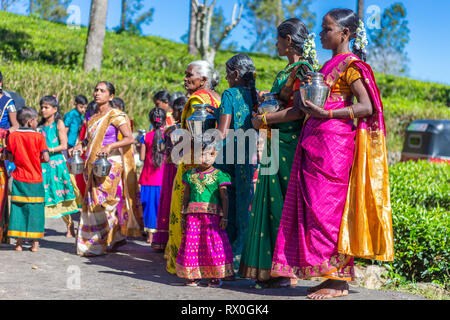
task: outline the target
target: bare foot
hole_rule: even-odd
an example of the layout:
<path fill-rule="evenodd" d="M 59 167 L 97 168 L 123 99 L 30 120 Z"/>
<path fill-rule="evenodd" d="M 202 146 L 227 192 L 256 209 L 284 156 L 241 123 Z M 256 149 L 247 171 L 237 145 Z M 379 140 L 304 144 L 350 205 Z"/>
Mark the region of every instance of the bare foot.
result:
<path fill-rule="evenodd" d="M 307 288 L 307 294 L 312 293 L 319 290 L 323 288 L 327 285 L 328 285 L 331 280 L 329 279 L 326 280 L 322 282 L 318 285 L 313 287 Z"/>
<path fill-rule="evenodd" d="M 306 296 L 310 299 L 314 299 L 316 300 L 323 299 L 327 299 L 344 296 L 348 295 L 348 283 L 345 281 L 334 280 L 330 280 L 330 282 L 322 288 Z"/>
<path fill-rule="evenodd" d="M 32 248 L 31 246 L 30 251 L 35 252 L 37 252 L 39 247 L 39 245 L 38 241 L 34 240 L 36 241 L 33 241 Z"/>
<path fill-rule="evenodd" d="M 75 234 L 74 227 L 72 224 L 69 229 L 68 227 L 68 229 L 66 235 L 67 238 L 71 238 L 75 237 Z"/>
<path fill-rule="evenodd" d="M 194 287 L 198 287 L 200 282 L 200 280 L 199 279 L 191 280 L 188 279 L 185 284 L 187 286 Z"/>
<path fill-rule="evenodd" d="M 220 288 L 222 285 L 222 281 L 219 279 L 211 279 L 208 284 L 208 287 L 215 288 Z"/>

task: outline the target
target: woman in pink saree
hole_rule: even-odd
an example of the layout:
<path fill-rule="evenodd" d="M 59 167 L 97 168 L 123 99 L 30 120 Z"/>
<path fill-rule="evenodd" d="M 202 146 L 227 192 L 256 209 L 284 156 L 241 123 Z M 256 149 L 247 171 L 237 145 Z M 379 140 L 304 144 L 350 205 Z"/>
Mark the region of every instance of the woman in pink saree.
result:
<path fill-rule="evenodd" d="M 308 290 L 308 299 L 323 299 L 348 295 L 348 282 L 354 279 L 353 256 L 388 261 L 393 260 L 393 242 L 383 109 L 378 89 L 370 66 L 363 62 L 359 57 L 365 58 L 365 52 L 361 52 L 364 27 L 352 10 L 344 9 L 334 9 L 323 18 L 321 40 L 323 48 L 333 50 L 333 58 L 321 68 L 325 82 L 332 90 L 323 109 L 307 101 L 303 106 L 297 93 L 298 108 L 291 111 L 283 111 L 266 116 L 267 123 L 284 118 L 288 122 L 304 111 L 307 115 L 295 156 L 273 257 L 271 275 L 305 279 L 313 277 L 324 277 L 329 279 Z M 358 56 L 349 51 L 349 42 L 357 36 L 356 44 Z M 357 127 L 353 124 L 356 117 Z M 358 102 L 353 103 L 354 96 Z"/>

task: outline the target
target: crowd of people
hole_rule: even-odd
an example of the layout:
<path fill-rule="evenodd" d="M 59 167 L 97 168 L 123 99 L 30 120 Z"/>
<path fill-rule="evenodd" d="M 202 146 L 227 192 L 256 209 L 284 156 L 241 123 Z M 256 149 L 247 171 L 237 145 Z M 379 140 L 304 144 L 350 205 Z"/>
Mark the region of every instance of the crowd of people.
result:
<path fill-rule="evenodd" d="M 95 85 L 92 102 L 82 95 L 76 96 L 73 109 L 62 118 L 57 97 L 49 95 L 40 100 L 40 117 L 35 109 L 27 107 L 16 110 L 12 99 L 0 93 L 2 153 L 0 176 L 2 214 L 0 227 L 1 239 L 16 238 L 15 250 L 22 251 L 24 238 L 32 240 L 31 251 L 38 251 L 38 240 L 44 236 L 45 218 L 62 218 L 67 227 L 67 237 L 76 237 L 76 253 L 81 256 L 96 256 L 119 250 L 127 241 L 127 237 L 144 237 L 153 250 L 164 255 L 168 272 L 186 280 L 186 286 L 198 286 L 201 279 L 209 279 L 208 287 L 220 287 L 223 281 L 232 281 L 239 278 L 256 279 L 256 288 L 266 288 L 295 286 L 298 278 L 325 277 L 326 281 L 308 291 L 309 299 L 322 299 L 348 295 L 348 282 L 354 278 L 353 257 L 388 261 L 393 259 L 392 227 L 390 206 L 383 107 L 371 68 L 365 62 L 365 34 L 363 25 L 354 12 L 347 9 L 334 9 L 323 17 L 320 38 L 323 48 L 332 51 L 332 58 L 318 71 L 312 37 L 301 20 L 292 18 L 278 25 L 277 47 L 279 56 L 287 57 L 288 65 L 276 75 L 270 91 L 258 91 L 255 63 L 245 54 L 236 54 L 226 62 L 226 78 L 229 88 L 220 95 L 215 91 L 220 79 L 219 73 L 207 61 L 197 60 L 187 66 L 184 79 L 185 93 L 161 91 L 153 96 L 154 105 L 148 115 L 150 127 L 147 133 L 138 139 L 133 138 L 133 122 L 126 113 L 124 100 L 117 98 L 114 85 L 104 80 Z M 207 104 L 222 138 L 220 143 L 203 143 L 200 158 L 192 162 L 193 154 L 184 154 L 181 161 L 172 160 L 174 145 L 170 137 L 177 128 L 188 129 L 187 119 L 194 113 L 196 104 Z M 228 150 L 238 148 L 236 137 L 227 137 L 230 130 L 261 130 L 278 131 L 278 152 L 273 152 L 270 133 L 256 164 L 250 151 L 245 153 L 245 163 L 238 162 L 234 151 L 234 162 L 216 160 L 220 153 L 225 158 Z M 323 108 L 300 96 L 299 88 L 309 81 L 309 72 L 320 71 L 331 92 Z M 281 108 L 277 112 L 258 114 L 257 109 L 265 92 L 275 94 Z M 84 159 L 84 173 L 76 175 L 69 173 L 67 161 L 77 150 Z M 93 172 L 97 157 L 106 157 L 111 166 L 108 176 L 98 177 Z M 277 172 L 270 174 L 261 173 L 271 162 L 279 164 Z M 76 229 L 71 214 L 80 211 L 80 221 Z M 142 173 L 136 170 L 136 153 L 143 164 Z M 11 209 L 7 204 L 8 193 L 11 197 Z M 10 163 L 15 167 L 10 173 L 7 169 Z"/>

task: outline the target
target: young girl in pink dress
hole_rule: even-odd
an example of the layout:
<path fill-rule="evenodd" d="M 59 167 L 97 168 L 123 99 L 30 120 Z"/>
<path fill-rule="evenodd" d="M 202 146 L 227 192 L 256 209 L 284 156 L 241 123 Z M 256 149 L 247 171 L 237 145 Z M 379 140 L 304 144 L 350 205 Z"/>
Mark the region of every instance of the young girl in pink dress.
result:
<path fill-rule="evenodd" d="M 227 186 L 231 185 L 231 179 L 229 175 L 213 167 L 217 152 L 213 145 L 204 147 L 200 166 L 183 173 L 183 182 L 185 186 L 182 211 L 181 230 L 184 232 L 176 260 L 176 272 L 178 277 L 187 279 L 186 286 L 198 286 L 200 279 L 209 279 L 209 287 L 220 287 L 222 283 L 221 279 L 233 276 L 233 252 L 226 232 L 228 207 Z"/>
<path fill-rule="evenodd" d="M 160 205 L 158 210 L 156 231 L 153 235 L 153 240 L 150 246 L 158 252 L 163 252 L 167 244 L 169 235 L 169 224 L 170 208 L 173 185 L 177 170 L 177 166 L 172 160 L 170 153 L 173 146 L 171 143 L 170 136 L 173 131 L 177 129 L 176 125 L 165 128 L 164 135 L 166 139 L 166 144 L 165 148 L 167 157 L 164 168 L 163 176 L 160 199 L 159 200 Z M 174 100 L 173 105 L 173 116 L 176 124 L 179 124 L 181 120 L 181 113 L 187 101 L 187 97 L 183 96 Z"/>
<path fill-rule="evenodd" d="M 142 146 L 140 152 L 140 160 L 145 162 L 140 176 L 139 183 L 141 186 L 141 198 L 143 211 L 144 225 L 144 229 L 147 233 L 147 242 L 152 243 L 153 234 L 156 230 L 157 216 L 163 176 L 165 157 L 164 153 L 160 149 L 160 142 L 163 141 L 163 133 L 162 129 L 166 120 L 166 114 L 163 109 L 156 107 L 149 112 L 149 118 L 153 129 L 145 135 L 145 142 Z"/>

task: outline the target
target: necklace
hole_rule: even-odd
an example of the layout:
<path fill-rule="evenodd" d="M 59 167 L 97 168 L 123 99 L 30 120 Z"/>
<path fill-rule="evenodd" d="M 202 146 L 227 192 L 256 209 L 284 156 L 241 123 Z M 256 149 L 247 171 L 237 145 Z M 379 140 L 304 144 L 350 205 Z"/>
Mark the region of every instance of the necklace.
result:
<path fill-rule="evenodd" d="M 214 183 L 217 179 L 217 170 L 213 167 L 212 170 L 208 172 L 199 172 L 195 169 L 196 172 L 191 175 L 190 179 L 192 182 L 196 187 L 198 193 L 201 194 L 203 193 L 207 185 Z"/>

